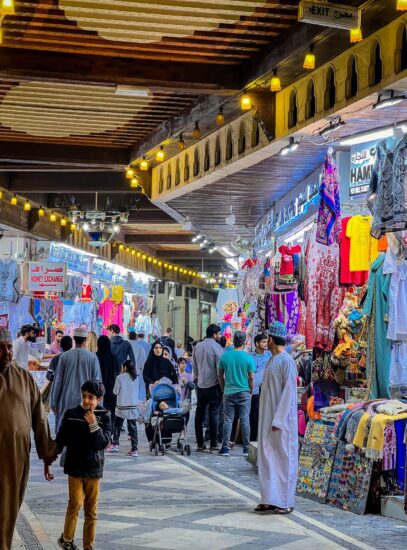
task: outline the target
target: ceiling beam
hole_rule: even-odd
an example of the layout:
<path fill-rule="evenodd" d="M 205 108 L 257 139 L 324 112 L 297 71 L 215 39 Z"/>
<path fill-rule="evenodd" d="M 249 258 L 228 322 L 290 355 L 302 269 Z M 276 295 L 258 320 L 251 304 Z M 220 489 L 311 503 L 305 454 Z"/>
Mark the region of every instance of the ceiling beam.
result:
<path fill-rule="evenodd" d="M 198 94 L 219 94 L 226 95 L 238 91 L 235 75 L 233 69 L 201 63 L 192 63 L 172 61 L 148 60 L 85 54 L 66 53 L 8 47 L 1 47 L 0 52 L 0 77 L 6 77 L 10 79 L 18 79 L 27 78 L 31 80 L 55 81 L 60 80 L 66 82 L 113 86 L 118 84 L 148 87 L 152 92 L 171 89 L 174 93 L 178 92 Z"/>
<path fill-rule="evenodd" d="M 193 235 L 178 234 L 174 233 L 167 234 L 157 233 L 151 234 L 125 234 L 125 242 L 129 244 L 142 244 L 157 245 L 176 244 L 180 244 L 191 245 L 191 240 Z"/>
<path fill-rule="evenodd" d="M 57 170 L 59 166 L 66 168 L 68 165 L 77 168 L 90 168 L 122 171 L 128 163 L 128 150 L 124 148 L 106 148 L 79 146 L 35 143 L 26 143 L 14 141 L 0 141 L 0 162 L 13 163 L 17 162 L 21 164 L 35 164 L 39 166 L 54 166 Z"/>
<path fill-rule="evenodd" d="M 216 260 L 225 259 L 222 255 L 217 252 L 210 254 L 206 251 L 197 250 L 199 251 L 177 250 L 162 251 L 158 250 L 157 253 L 157 257 L 161 259 L 183 260 L 192 262 L 196 260 Z"/>

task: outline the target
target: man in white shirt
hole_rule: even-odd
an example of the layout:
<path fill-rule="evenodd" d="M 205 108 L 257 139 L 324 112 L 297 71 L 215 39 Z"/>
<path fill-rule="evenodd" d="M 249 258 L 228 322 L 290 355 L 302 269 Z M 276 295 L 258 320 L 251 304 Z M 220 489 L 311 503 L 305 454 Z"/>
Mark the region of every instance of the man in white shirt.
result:
<path fill-rule="evenodd" d="M 185 352 L 181 339 L 177 343 L 175 351 L 176 355 L 177 360 L 178 359 L 184 356 Z"/>
<path fill-rule="evenodd" d="M 35 331 L 33 325 L 23 325 L 21 328 L 21 336 L 13 341 L 13 360 L 18 366 L 27 370 L 28 366 L 29 356 L 34 357 L 37 361 L 41 360 L 41 355 L 32 347 L 31 343 L 35 338 Z"/>

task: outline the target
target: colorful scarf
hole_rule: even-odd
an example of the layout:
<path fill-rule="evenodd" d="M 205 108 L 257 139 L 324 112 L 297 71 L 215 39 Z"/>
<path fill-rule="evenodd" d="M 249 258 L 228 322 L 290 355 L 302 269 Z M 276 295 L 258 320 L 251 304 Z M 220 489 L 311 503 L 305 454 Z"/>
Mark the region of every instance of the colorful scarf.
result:
<path fill-rule="evenodd" d="M 341 232 L 341 224 L 340 220 L 341 212 L 340 203 L 339 184 L 337 174 L 337 169 L 332 156 L 328 154 L 323 165 L 322 175 L 322 179 L 319 192 L 320 196 L 320 202 L 317 223 L 317 232 L 316 239 L 318 243 L 330 246 L 333 243 L 338 242 Z"/>

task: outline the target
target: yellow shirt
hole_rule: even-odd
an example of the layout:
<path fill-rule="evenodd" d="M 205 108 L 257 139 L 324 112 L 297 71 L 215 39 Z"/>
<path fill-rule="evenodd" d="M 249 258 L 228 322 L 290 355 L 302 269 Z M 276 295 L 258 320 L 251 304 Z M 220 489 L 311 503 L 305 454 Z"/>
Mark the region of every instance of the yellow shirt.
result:
<path fill-rule="evenodd" d="M 378 257 L 378 240 L 371 237 L 370 232 L 371 222 L 372 218 L 369 216 L 355 215 L 349 221 L 346 230 L 346 235 L 350 240 L 350 271 L 368 271 L 372 262 Z"/>

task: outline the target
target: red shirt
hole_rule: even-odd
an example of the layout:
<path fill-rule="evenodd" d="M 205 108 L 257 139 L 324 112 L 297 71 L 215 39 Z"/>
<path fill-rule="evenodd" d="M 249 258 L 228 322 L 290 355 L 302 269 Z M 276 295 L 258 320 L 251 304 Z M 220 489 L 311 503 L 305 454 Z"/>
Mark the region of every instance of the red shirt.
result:
<path fill-rule="evenodd" d="M 363 286 L 366 282 L 368 278 L 368 271 L 350 271 L 350 238 L 346 236 L 346 229 L 350 217 L 346 217 L 341 219 L 342 228 L 342 232 L 340 246 L 340 284 L 343 285 L 351 284 L 349 285 Z"/>
<path fill-rule="evenodd" d="M 293 275 L 294 271 L 293 254 L 300 253 L 301 251 L 301 245 L 296 245 L 292 247 L 284 245 L 279 247 L 279 251 L 282 255 L 280 267 L 280 275 Z"/>

